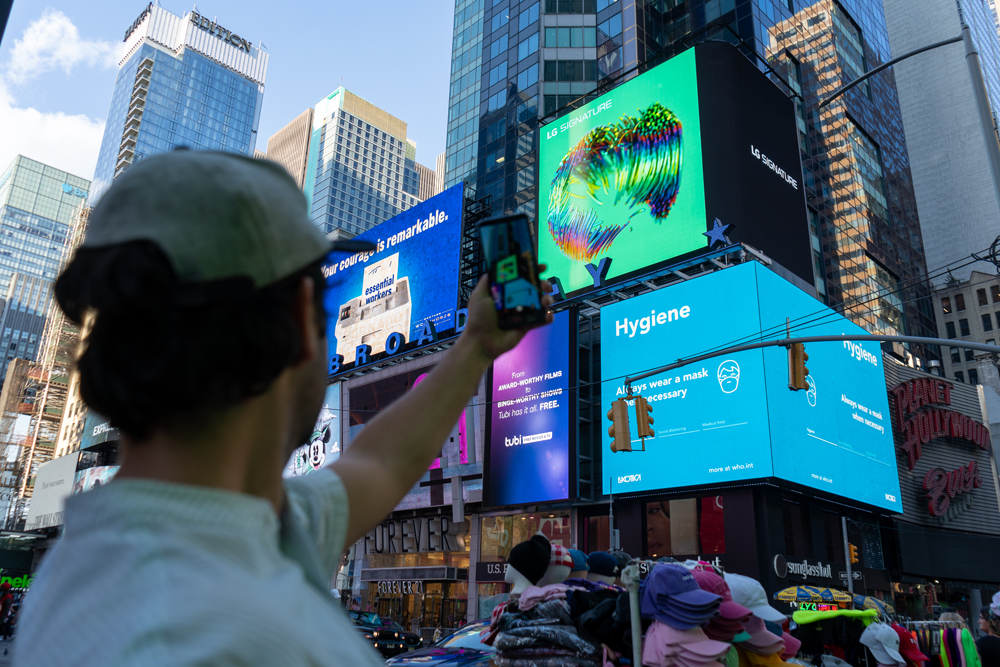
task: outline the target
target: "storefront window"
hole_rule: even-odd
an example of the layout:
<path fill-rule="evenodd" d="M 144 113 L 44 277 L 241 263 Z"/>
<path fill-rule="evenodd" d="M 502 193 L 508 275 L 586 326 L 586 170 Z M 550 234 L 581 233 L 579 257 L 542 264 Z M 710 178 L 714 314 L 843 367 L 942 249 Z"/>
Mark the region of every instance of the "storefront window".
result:
<path fill-rule="evenodd" d="M 572 546 L 569 514 L 542 514 L 484 517 L 482 521 L 480 562 L 493 562 L 506 561 L 513 546 L 529 539 L 539 531 L 551 542 L 568 548 Z"/>
<path fill-rule="evenodd" d="M 700 498 L 652 501 L 646 504 L 646 554 L 650 559 L 666 556 L 681 557 L 692 557 L 725 553 L 725 538 L 723 500 L 721 495 Z"/>
<path fill-rule="evenodd" d="M 808 557 L 807 540 L 809 533 L 807 529 L 805 511 L 802 504 L 784 498 L 782 504 L 786 556 L 795 556 Z"/>

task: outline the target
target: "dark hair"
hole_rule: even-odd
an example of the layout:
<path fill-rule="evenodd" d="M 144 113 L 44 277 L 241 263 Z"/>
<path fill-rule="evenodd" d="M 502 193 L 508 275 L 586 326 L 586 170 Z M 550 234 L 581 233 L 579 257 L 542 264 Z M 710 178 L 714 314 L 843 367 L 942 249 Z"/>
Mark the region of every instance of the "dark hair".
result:
<path fill-rule="evenodd" d="M 71 321 L 87 327 L 78 361 L 81 395 L 86 404 L 132 438 L 144 438 L 156 429 L 169 428 L 185 421 L 194 427 L 215 411 L 264 392 L 300 354 L 300 336 L 290 307 L 303 277 L 312 277 L 316 286 L 315 297 L 320 336 L 326 333 L 321 259 L 277 283 L 257 290 L 248 278 L 181 286 L 166 256 L 153 242 L 137 241 L 104 248 L 81 248 L 54 285 L 57 301 Z"/>

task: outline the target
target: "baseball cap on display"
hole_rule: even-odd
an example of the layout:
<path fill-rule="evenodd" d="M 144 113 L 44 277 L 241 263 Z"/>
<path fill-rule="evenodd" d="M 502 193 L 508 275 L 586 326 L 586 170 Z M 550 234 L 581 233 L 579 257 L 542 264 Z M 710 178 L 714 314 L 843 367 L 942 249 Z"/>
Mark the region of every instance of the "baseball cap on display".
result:
<path fill-rule="evenodd" d="M 135 241 L 151 241 L 165 254 L 182 285 L 246 278 L 254 288 L 262 288 L 282 280 L 337 249 L 365 248 L 357 242 L 334 246 L 310 220 L 304 196 L 288 173 L 275 163 L 222 152 L 177 150 L 140 160 L 118 177 L 97 203 L 89 217 L 87 235 L 82 247 L 86 249 L 107 247 Z"/>
<path fill-rule="evenodd" d="M 664 623 L 654 622 L 648 630 L 643 646 L 642 664 L 684 667 L 698 667 L 717 666 L 719 659 L 729 651 L 730 645 L 724 642 L 709 639 L 699 626 L 688 629 L 678 629 Z"/>
<path fill-rule="evenodd" d="M 720 596 L 701 589 L 691 573 L 681 565 L 657 564 L 643 583 L 641 593 L 641 609 L 643 616 L 655 619 L 678 629 L 690 629 L 704 624 L 716 617 L 722 600 Z"/>
<path fill-rule="evenodd" d="M 573 569 L 574 561 L 568 549 L 560 545 L 552 544 L 551 549 L 550 566 L 564 566 Z"/>
<path fill-rule="evenodd" d="M 922 653 L 912 635 L 900 626 L 891 626 L 900 638 L 899 653 L 904 657 L 915 662 L 929 662 L 931 659 Z"/>
<path fill-rule="evenodd" d="M 740 643 L 740 646 L 754 653 L 766 655 L 784 653 L 785 645 L 782 636 L 773 633 L 767 629 L 763 620 L 755 616 L 751 616 L 743 625 L 750 638 Z"/>
<path fill-rule="evenodd" d="M 585 553 L 577 549 L 568 549 L 573 562 L 572 567 L 572 571 L 589 571 L 590 569 L 589 559 Z"/>
<path fill-rule="evenodd" d="M 782 639 L 784 640 L 785 648 L 784 652 L 782 654 L 782 659 L 786 661 L 795 657 L 801 648 L 803 642 L 787 632 L 782 634 Z"/>
<path fill-rule="evenodd" d="M 899 637 L 891 627 L 878 623 L 872 623 L 865 629 L 860 638 L 860 642 L 869 648 L 880 665 L 905 665 L 905 661 L 899 652 Z"/>
<path fill-rule="evenodd" d="M 590 572 L 601 576 L 616 577 L 620 576 L 621 570 L 618 560 L 614 558 L 610 553 L 600 551 L 589 554 Z"/>
<path fill-rule="evenodd" d="M 772 607 L 767 603 L 767 597 L 762 585 L 757 581 L 749 577 L 727 572 L 724 576 L 726 582 L 729 586 L 733 600 L 750 610 L 754 615 L 761 619 L 782 623 L 786 620 L 786 616 Z"/>

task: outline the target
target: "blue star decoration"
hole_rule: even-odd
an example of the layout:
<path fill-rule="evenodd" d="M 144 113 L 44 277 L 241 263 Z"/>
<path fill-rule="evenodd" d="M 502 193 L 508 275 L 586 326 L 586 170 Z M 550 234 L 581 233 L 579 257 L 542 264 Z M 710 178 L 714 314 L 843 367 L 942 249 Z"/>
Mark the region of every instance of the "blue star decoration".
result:
<path fill-rule="evenodd" d="M 713 228 L 707 232 L 703 232 L 703 235 L 707 236 L 709 240 L 709 248 L 713 247 L 717 243 L 731 244 L 725 232 L 731 225 L 722 223 L 717 217 L 714 221 Z"/>

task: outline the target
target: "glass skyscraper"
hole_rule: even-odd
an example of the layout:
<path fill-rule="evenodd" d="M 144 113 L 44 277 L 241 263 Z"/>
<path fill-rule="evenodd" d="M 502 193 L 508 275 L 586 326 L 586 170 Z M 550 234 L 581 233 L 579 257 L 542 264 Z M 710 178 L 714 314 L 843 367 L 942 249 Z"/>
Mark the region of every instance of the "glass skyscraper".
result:
<path fill-rule="evenodd" d="M 422 179 L 434 180 L 434 172 L 415 162 L 416 145 L 406 137 L 406 123 L 341 87 L 316 104 L 314 109 L 306 159 L 304 191 L 311 208 L 312 221 L 327 235 L 336 230 L 350 236 L 360 233 L 419 203 Z"/>
<path fill-rule="evenodd" d="M 90 189 L 90 181 L 19 155 L 0 175 L 0 298 L 4 299 L 0 319 L 0 386 L 4 380 L 9 362 L 16 358 L 35 360 L 43 330 L 53 283 L 56 278 L 74 214 L 87 200 Z"/>
<path fill-rule="evenodd" d="M 531 0 L 457 0 L 455 15 L 447 148 L 446 186 L 465 180 L 477 199 L 490 198 L 492 214 L 519 211 L 534 219 L 537 208 L 536 135 L 540 126 L 591 100 L 623 81 L 706 39 L 723 39 L 735 44 L 788 95 L 796 95 L 801 154 L 812 237 L 818 296 L 871 331 L 933 336 L 935 330 L 927 283 L 921 279 L 926 269 L 899 103 L 892 71 L 883 72 L 821 111 L 817 104 L 839 86 L 891 58 L 882 4 L 879 0 Z"/>
<path fill-rule="evenodd" d="M 126 33 L 122 58 L 94 177 L 94 197 L 99 197 L 115 177 L 137 160 L 181 146 L 254 155 L 268 60 L 267 52 L 219 24 L 192 11 L 180 17 L 150 3 Z"/>

